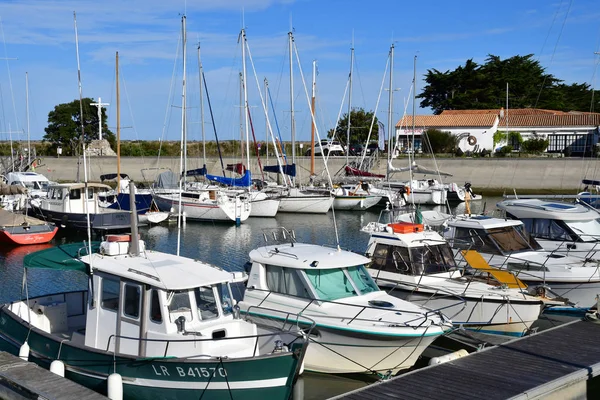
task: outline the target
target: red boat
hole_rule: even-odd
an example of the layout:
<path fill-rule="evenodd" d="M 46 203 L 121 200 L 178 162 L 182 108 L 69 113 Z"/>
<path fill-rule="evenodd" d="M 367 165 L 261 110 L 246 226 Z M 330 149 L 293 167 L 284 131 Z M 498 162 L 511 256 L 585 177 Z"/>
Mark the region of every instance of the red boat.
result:
<path fill-rule="evenodd" d="M 4 243 L 21 245 L 38 244 L 48 243 L 53 239 L 58 229 L 54 224 L 50 224 L 45 221 L 21 214 L 17 214 L 0 209 L 0 242 Z"/>

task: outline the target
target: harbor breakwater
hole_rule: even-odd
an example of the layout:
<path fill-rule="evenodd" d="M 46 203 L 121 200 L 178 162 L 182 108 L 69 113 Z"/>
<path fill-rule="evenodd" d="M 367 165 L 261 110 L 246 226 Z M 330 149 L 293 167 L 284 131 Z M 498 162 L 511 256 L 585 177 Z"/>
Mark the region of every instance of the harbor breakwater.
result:
<path fill-rule="evenodd" d="M 596 159 L 566 158 L 440 158 L 436 160 L 429 158 L 418 158 L 417 163 L 426 168 L 451 173 L 452 177 L 443 178 L 444 182 L 455 182 L 460 185 L 470 182 L 475 190 L 536 191 L 574 191 L 582 187 L 581 182 L 582 178 L 593 179 L 600 179 L 600 171 L 596 171 L 598 162 Z M 121 162 L 121 172 L 127 174 L 137 182 L 152 181 L 161 169 L 169 169 L 175 172 L 180 170 L 180 157 L 163 157 L 159 158 L 139 157 L 122 157 Z M 45 157 L 35 170 L 54 181 L 73 181 L 77 178 L 78 159 L 74 157 L 63 157 L 57 158 Z M 102 174 L 116 173 L 116 157 L 93 157 L 88 160 L 89 181 L 99 182 Z M 310 158 L 300 156 L 297 160 L 297 177 L 299 182 L 307 183 L 309 178 Z M 345 157 L 333 157 L 328 160 L 329 171 L 333 175 L 345 166 Z M 217 157 L 207 159 L 208 174 L 222 175 L 221 163 Z M 377 162 L 371 172 L 382 174 L 386 173 L 386 161 L 382 159 Z M 316 174 L 320 177 L 324 177 L 324 161 L 318 157 L 315 161 Z M 187 165 L 188 170 L 202 167 L 202 161 L 198 159 L 189 159 Z M 250 167 L 254 178 L 262 177 L 255 159 Z M 408 166 L 408 158 L 399 158 L 392 161 L 395 167 Z M 394 179 L 409 180 L 408 171 L 394 174 Z M 223 160 L 224 165 L 236 163 L 240 159 L 228 158 Z M 83 181 L 83 166 L 80 160 L 80 177 Z M 438 176 L 428 175 L 432 180 Z M 274 164 L 272 158 L 268 164 Z M 266 166 L 266 159 L 261 162 Z M 416 178 L 423 178 L 419 174 Z"/>

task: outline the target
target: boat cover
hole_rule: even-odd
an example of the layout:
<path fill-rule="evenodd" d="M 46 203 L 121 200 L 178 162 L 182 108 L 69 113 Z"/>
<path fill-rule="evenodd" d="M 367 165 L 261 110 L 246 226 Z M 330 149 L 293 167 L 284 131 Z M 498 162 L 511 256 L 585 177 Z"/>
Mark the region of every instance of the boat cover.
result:
<path fill-rule="evenodd" d="M 27 191 L 26 187 L 25 187 L 21 185 L 14 185 L 0 184 L 0 195 L 8 195 L 25 194 Z"/>
<path fill-rule="evenodd" d="M 295 164 L 291 164 L 289 165 L 283 165 L 281 166 L 281 170 L 283 170 L 283 173 L 287 175 L 292 177 L 296 176 L 296 166 Z M 278 165 L 274 165 L 272 166 L 267 166 L 263 167 L 263 171 L 271 173 L 278 173 L 280 172 L 280 166 Z"/>
<path fill-rule="evenodd" d="M 599 180 L 595 180 L 583 179 L 581 184 L 588 185 L 600 186 L 600 182 Z"/>
<path fill-rule="evenodd" d="M 88 244 L 81 242 L 76 243 L 65 244 L 28 254 L 22 259 L 25 268 L 55 269 L 60 270 L 71 270 L 83 272 L 87 272 L 89 267 L 78 258 L 88 254 Z M 92 253 L 99 252 L 100 242 L 92 242 Z"/>
<path fill-rule="evenodd" d="M 508 288 L 520 288 L 522 289 L 527 288 L 527 285 L 510 272 L 497 269 L 490 266 L 480 253 L 475 250 L 462 250 L 461 252 L 469 266 L 475 269 L 488 273 L 500 283 L 502 284 L 506 284 Z"/>
<path fill-rule="evenodd" d="M 206 177 L 207 179 L 229 186 L 247 187 L 251 185 L 251 173 L 247 170 L 243 176 L 239 178 L 232 178 L 220 176 L 211 175 L 207 174 Z"/>
<path fill-rule="evenodd" d="M 186 171 L 186 176 L 205 176 L 207 173 L 207 169 L 205 165 L 202 168 L 191 170 Z"/>
<path fill-rule="evenodd" d="M 347 176 L 351 176 L 370 177 L 381 178 L 385 178 L 385 175 L 382 175 L 373 173 L 348 166 L 345 166 L 345 171 Z"/>
<path fill-rule="evenodd" d="M 246 171 L 247 170 L 245 166 L 241 163 L 238 163 L 234 164 L 227 164 L 226 170 L 238 173 L 238 174 L 243 175 Z"/>
<path fill-rule="evenodd" d="M 19 214 L 0 209 L 0 227 L 9 227 L 24 226 L 43 225 L 47 223 L 42 220 L 29 216 L 23 214 Z"/>
<path fill-rule="evenodd" d="M 158 175 L 155 182 L 153 186 L 156 188 L 165 189 L 175 189 L 179 187 L 179 180 L 178 176 L 171 171 L 164 171 Z"/>
<path fill-rule="evenodd" d="M 100 176 L 101 181 L 110 180 L 116 179 L 118 175 L 117 173 L 113 173 L 109 174 L 104 174 Z M 128 175 L 123 173 L 120 174 L 121 179 L 129 179 Z"/>

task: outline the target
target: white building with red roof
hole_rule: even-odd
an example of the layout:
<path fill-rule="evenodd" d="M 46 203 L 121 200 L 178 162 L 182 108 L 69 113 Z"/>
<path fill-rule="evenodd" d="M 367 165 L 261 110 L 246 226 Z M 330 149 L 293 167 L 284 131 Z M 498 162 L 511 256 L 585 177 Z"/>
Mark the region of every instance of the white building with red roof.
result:
<path fill-rule="evenodd" d="M 414 126 L 412 116 L 405 116 L 395 125 L 399 151 L 405 151 L 411 149 L 414 141 L 414 149 L 422 150 L 422 133 L 429 129 L 436 129 L 450 132 L 459 138 L 459 147 L 464 151 L 497 150 L 503 146 L 509 144 L 518 151 L 518 143 L 507 143 L 507 139 L 494 142 L 494 134 L 499 131 L 505 132 L 519 132 L 524 141 L 533 138 L 543 138 L 549 140 L 549 145 L 546 151 L 550 153 L 563 153 L 567 148 L 572 155 L 591 154 L 594 147 L 599 142 L 600 124 L 600 113 L 567 112 L 550 110 L 525 108 L 506 110 L 502 109 L 480 110 L 447 110 L 438 115 L 417 115 L 414 119 Z"/>

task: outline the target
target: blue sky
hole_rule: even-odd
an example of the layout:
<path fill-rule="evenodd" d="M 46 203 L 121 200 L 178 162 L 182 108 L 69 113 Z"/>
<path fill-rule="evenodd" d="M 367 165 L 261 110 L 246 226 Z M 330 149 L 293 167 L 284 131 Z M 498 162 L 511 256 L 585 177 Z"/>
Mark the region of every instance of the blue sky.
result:
<path fill-rule="evenodd" d="M 73 11 L 77 12 L 83 95 L 108 102 L 109 126 L 115 132 L 115 51 L 120 54 L 122 139 L 178 140 L 180 136 L 181 104 L 181 54 L 177 54 L 182 12 L 187 14 L 188 38 L 188 135 L 191 140 L 201 140 L 196 43 L 201 41 L 202 57 L 218 134 L 221 139 L 239 138 L 239 73 L 241 66 L 241 51 L 237 39 L 243 20 L 259 82 L 268 77 L 275 105 L 278 125 L 285 140 L 289 139 L 289 79 L 287 55 L 287 33 L 292 25 L 306 83 L 310 85 L 312 59 L 318 62 L 317 120 L 321 136 L 333 126 L 342 103 L 350 66 L 350 47 L 354 36 L 355 64 L 352 106 L 374 110 L 391 43 L 395 42 L 394 79 L 395 95 L 394 122 L 402 116 L 410 92 L 414 54 L 418 55 L 418 87 L 424 86 L 421 78 L 427 69 L 452 70 L 469 58 L 481 63 L 489 53 L 503 58 L 533 53 L 548 71 L 568 83 L 587 82 L 595 86 L 594 71 L 599 60 L 593 53 L 600 50 L 600 1 L 590 0 L 481 2 L 468 0 L 449 1 L 263 0 L 203 0 L 189 1 L 137 0 L 74 1 L 70 0 L 1 0 L 0 5 L 3 39 L 0 56 L 19 60 L 0 60 L 1 130 L 26 130 L 25 72 L 29 72 L 31 138 L 42 139 L 48 113 L 56 105 L 78 98 Z M 310 135 L 310 115 L 299 72 L 294 65 L 297 139 L 306 140 Z M 265 139 L 265 122 L 252 70 L 248 67 L 249 99 L 257 137 Z M 377 115 L 387 125 L 387 92 L 383 92 Z M 208 112 L 205 124 L 207 139 L 215 139 Z M 25 139 L 26 135 L 13 133 L 13 139 Z M 9 136 L 2 132 L 0 140 Z"/>

